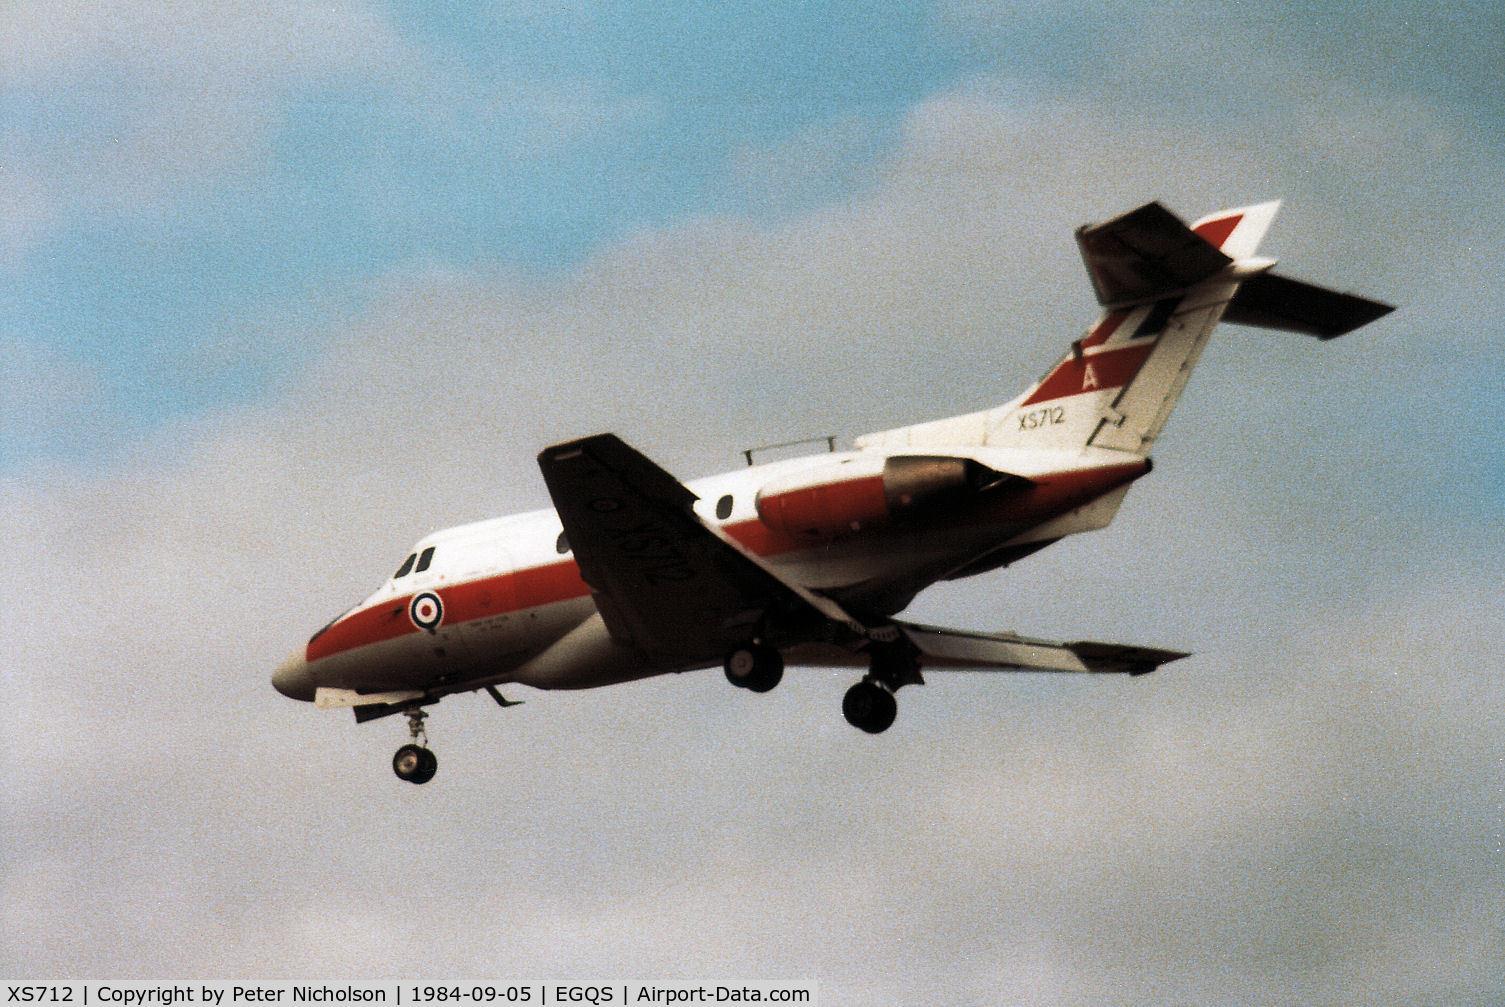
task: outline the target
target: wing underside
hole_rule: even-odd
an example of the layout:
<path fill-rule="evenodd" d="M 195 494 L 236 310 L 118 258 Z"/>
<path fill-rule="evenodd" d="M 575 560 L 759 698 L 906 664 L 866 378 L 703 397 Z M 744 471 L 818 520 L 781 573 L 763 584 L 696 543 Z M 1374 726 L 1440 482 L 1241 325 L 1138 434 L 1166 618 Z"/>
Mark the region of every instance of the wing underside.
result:
<path fill-rule="evenodd" d="M 914 647 L 918 662 L 925 671 L 1030 672 L 1142 675 L 1156 670 L 1159 666 L 1189 656 L 1182 652 L 1091 641 L 1059 642 L 1029 638 L 1011 633 L 983 633 L 896 622 L 895 626 Z M 861 666 L 863 656 L 826 645 L 815 644 L 793 650 L 791 660 L 821 666 Z"/>
<path fill-rule="evenodd" d="M 1036 671 L 1143 674 L 1153 671 L 1161 665 L 1189 656 L 1182 652 L 1086 641 L 1060 643 L 1028 638 L 1009 633 L 986 634 L 900 623 L 904 632 L 919 649 L 926 667 L 932 669 L 994 671 Z"/>

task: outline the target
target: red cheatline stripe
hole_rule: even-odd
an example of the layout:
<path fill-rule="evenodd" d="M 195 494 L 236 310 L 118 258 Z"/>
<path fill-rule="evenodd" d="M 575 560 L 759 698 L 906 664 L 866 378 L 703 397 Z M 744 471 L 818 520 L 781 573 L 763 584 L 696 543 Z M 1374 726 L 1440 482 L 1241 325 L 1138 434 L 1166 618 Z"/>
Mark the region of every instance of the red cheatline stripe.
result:
<path fill-rule="evenodd" d="M 757 508 L 763 523 L 777 531 L 792 535 L 838 534 L 857 530 L 871 522 L 881 520 L 889 516 L 883 476 L 872 476 L 791 490 L 783 493 L 758 497 Z"/>
<path fill-rule="evenodd" d="M 1219 218 L 1203 222 L 1193 229 L 1195 233 L 1214 246 L 1220 248 L 1242 219 L 1243 214 L 1234 214 L 1227 217 Z"/>
<path fill-rule="evenodd" d="M 444 625 L 456 625 L 482 618 L 524 611 L 563 601 L 586 597 L 590 593 L 572 559 L 433 589 L 445 606 Z M 413 596 L 409 593 L 348 614 L 307 644 L 305 659 L 310 662 L 342 652 L 419 632 L 406 612 Z M 756 520 L 723 527 L 728 534 L 761 556 L 775 555 L 804 547 L 788 536 L 775 532 Z"/>
<path fill-rule="evenodd" d="M 998 498 L 983 514 L 983 522 L 1005 529 L 1022 530 L 1095 499 L 1119 486 L 1137 479 L 1149 471 L 1150 465 L 1147 460 L 1138 459 L 1116 466 L 1054 473 L 1036 478 L 1028 488 Z"/>
<path fill-rule="evenodd" d="M 512 613 L 587 595 L 588 590 L 572 560 L 545 565 L 436 589 L 445 607 L 444 624 L 453 625 L 488 616 Z M 413 596 L 407 594 L 352 613 L 329 628 L 308 644 L 305 657 L 311 661 L 358 647 L 381 642 L 419 631 L 408 617 L 407 608 Z"/>
<path fill-rule="evenodd" d="M 452 626 L 490 617 L 526 611 L 559 602 L 586 597 L 590 593 L 572 558 L 553 563 L 431 589 L 440 596 L 444 607 L 444 625 Z M 352 613 L 332 625 L 308 644 L 304 657 L 310 662 L 361 647 L 420 632 L 407 613 L 413 594 L 393 598 Z M 1015 509 L 1024 504 L 1023 514 L 1060 505 L 1059 497 L 1097 487 L 1101 480 L 1115 481 L 1124 477 L 1116 470 L 1109 472 L 1067 473 L 1049 478 L 1031 501 L 1011 500 Z M 722 527 L 725 532 L 758 556 L 773 556 L 809 547 L 807 543 L 773 529 L 756 519 Z M 840 506 L 857 506 L 865 516 L 870 508 L 871 479 L 857 479 L 821 488 L 827 493 L 826 502 Z M 1102 372 L 1104 384 L 1129 366 L 1129 354 L 1135 371 L 1153 345 L 1148 342 L 1119 351 L 1100 351 L 1086 359 L 1096 367 L 1100 361 L 1107 364 Z M 1143 470 L 1143 462 L 1124 469 L 1136 476 Z M 812 521 L 819 516 L 813 513 L 800 516 Z M 1074 379 L 1080 385 L 1082 374 L 1078 371 Z M 1046 381 L 1055 380 L 1061 366 Z"/>

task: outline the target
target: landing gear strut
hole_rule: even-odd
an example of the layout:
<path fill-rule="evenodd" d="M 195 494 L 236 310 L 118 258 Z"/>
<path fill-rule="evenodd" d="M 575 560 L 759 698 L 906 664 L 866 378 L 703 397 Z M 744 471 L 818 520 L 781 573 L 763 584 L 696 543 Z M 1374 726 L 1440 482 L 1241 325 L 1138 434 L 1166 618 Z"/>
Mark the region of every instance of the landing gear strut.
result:
<path fill-rule="evenodd" d="M 402 780 L 416 784 L 422 784 L 431 780 L 437 771 L 437 758 L 427 746 L 428 741 L 424 724 L 427 713 L 419 707 L 407 711 L 412 742 L 401 747 L 395 754 L 392 761 L 394 773 Z"/>

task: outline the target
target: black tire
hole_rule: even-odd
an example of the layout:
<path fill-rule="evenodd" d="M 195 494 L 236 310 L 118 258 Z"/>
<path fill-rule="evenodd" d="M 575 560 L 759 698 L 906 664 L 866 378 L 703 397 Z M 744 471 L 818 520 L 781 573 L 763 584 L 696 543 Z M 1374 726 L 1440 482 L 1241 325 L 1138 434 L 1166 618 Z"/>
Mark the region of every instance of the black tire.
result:
<path fill-rule="evenodd" d="M 892 693 L 875 682 L 864 680 L 851 687 L 843 699 L 843 714 L 851 725 L 869 734 L 879 734 L 891 726 L 897 716 L 897 703 Z"/>
<path fill-rule="evenodd" d="M 436 754 L 425 748 L 421 750 L 421 765 L 419 773 L 415 776 L 412 782 L 419 784 L 427 783 L 435 776 L 438 766 Z"/>
<path fill-rule="evenodd" d="M 735 686 L 757 693 L 765 693 L 777 686 L 782 678 L 784 667 L 782 656 L 777 649 L 761 644 L 750 644 L 735 649 L 726 656 L 723 667 L 728 681 Z"/>
<path fill-rule="evenodd" d="M 398 749 L 392 760 L 393 772 L 402 780 L 416 784 L 427 783 L 437 772 L 437 757 L 429 750 L 413 744 L 407 744 Z"/>

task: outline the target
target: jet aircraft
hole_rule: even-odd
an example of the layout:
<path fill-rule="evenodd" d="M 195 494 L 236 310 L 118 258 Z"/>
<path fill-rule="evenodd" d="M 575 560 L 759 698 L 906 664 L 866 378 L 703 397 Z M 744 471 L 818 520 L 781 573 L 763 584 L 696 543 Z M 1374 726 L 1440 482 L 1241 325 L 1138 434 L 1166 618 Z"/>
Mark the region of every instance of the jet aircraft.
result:
<path fill-rule="evenodd" d="M 1220 211 L 1188 225 L 1156 202 L 1075 233 L 1101 313 L 1039 381 L 996 408 L 856 437 L 854 447 L 757 464 L 685 484 L 610 432 L 547 447 L 537 459 L 554 508 L 442 530 L 419 541 L 374 594 L 321 629 L 272 676 L 277 691 L 320 708 L 352 708 L 357 723 L 403 713 L 411 736 L 392 759 L 398 778 L 424 784 L 438 769 L 425 729 L 426 708 L 451 694 L 485 690 L 500 706 L 515 705 L 498 688 L 583 689 L 720 665 L 731 685 L 760 694 L 776 687 L 787 665 L 855 667 L 863 673 L 842 701 L 846 720 L 873 735 L 895 722 L 898 689 L 923 683 L 923 672 L 955 669 L 1143 674 L 1187 655 L 1176 651 L 1110 643 L 1049 641 L 920 625 L 895 618 L 929 585 L 1004 568 L 1069 535 L 1105 527 L 1133 483 L 1151 471 L 1151 450 L 1218 321 L 1282 329 L 1330 340 L 1392 311 L 1388 305 L 1278 275 L 1254 252 L 1279 207 L 1278 201 Z"/>

